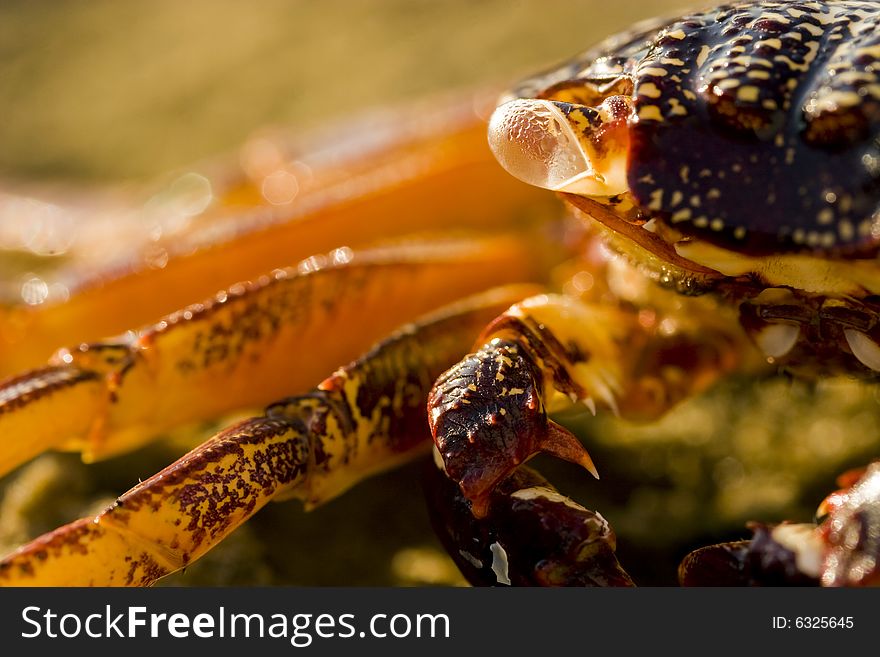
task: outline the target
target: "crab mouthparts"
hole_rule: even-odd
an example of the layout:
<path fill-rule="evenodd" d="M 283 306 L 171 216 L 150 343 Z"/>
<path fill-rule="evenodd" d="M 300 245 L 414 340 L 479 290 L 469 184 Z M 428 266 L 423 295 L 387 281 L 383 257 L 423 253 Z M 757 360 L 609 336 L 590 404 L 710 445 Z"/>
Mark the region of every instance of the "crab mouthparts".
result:
<path fill-rule="evenodd" d="M 489 124 L 489 145 L 499 163 L 513 176 L 529 184 L 550 190 L 588 196 L 606 197 L 624 193 L 629 189 L 626 172 L 628 141 L 626 119 L 631 105 L 629 99 L 622 96 L 612 96 L 596 108 L 554 101 L 531 99 L 517 99 L 496 107 Z"/>

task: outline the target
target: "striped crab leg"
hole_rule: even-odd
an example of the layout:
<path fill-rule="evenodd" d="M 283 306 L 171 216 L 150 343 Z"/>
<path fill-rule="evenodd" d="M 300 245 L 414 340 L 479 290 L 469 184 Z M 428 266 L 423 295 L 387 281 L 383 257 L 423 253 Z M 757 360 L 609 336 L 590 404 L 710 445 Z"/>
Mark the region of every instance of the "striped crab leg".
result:
<path fill-rule="evenodd" d="M 278 270 L 255 281 L 237 285 L 200 304 L 189 307 L 119 339 L 60 351 L 48 366 L 8 380 L 0 386 L 0 474 L 50 448 L 79 450 L 90 461 L 131 449 L 156 436 L 186 424 L 213 419 L 232 410 L 262 407 L 267 401 L 306 390 L 339 363 L 348 362 L 394 328 L 434 308 L 493 285 L 533 279 L 532 255 L 523 238 L 502 235 L 489 238 L 462 239 L 428 244 L 409 243 L 361 252 L 339 249 L 326 258 L 305 260 L 298 269 Z"/>
<path fill-rule="evenodd" d="M 362 479 L 425 450 L 430 445 L 424 399 L 435 377 L 469 347 L 485 323 L 514 301 L 535 292 L 535 286 L 513 286 L 486 292 L 437 312 L 397 332 L 350 365 L 340 369 L 307 394 L 285 399 L 269 406 L 264 414 L 226 429 L 157 474 L 122 495 L 113 506 L 95 518 L 83 518 L 39 538 L 0 561 L 0 582 L 7 585 L 148 585 L 198 559 L 273 498 L 298 497 L 309 509 L 335 496 Z"/>
<path fill-rule="evenodd" d="M 61 345 L 93 342 L 148 323 L 215 293 L 220 286 L 255 279 L 274 268 L 282 268 L 318 253 L 326 253 L 343 244 L 360 251 L 380 240 L 427 231 L 473 230 L 502 231 L 531 214 L 547 215 L 555 200 L 517 182 L 498 168 L 485 141 L 486 124 L 474 114 L 472 98 L 433 104 L 430 111 L 400 111 L 374 120 L 352 121 L 311 144 L 288 147 L 282 141 L 256 140 L 272 153 L 257 160 L 243 152 L 244 172 L 228 166 L 213 175 L 186 174 L 203 182 L 209 206 L 174 229 L 166 227 L 156 242 L 149 233 L 119 236 L 72 250 L 66 257 L 72 262 L 44 276 L 46 285 L 56 283 L 71 293 L 67 302 L 46 301 L 32 307 L 0 298 L 0 378 L 39 366 Z M 260 191 L 275 178 L 286 180 L 298 190 L 290 202 L 272 203 Z M 106 210 L 96 201 L 70 223 L 77 226 L 101 210 L 113 215 L 115 227 L 126 216 L 141 211 L 133 205 Z M 155 221 L 150 214 L 134 222 L 141 226 L 173 224 L 176 207 L 172 202 Z M 29 221 L 17 215 L 15 221 Z"/>

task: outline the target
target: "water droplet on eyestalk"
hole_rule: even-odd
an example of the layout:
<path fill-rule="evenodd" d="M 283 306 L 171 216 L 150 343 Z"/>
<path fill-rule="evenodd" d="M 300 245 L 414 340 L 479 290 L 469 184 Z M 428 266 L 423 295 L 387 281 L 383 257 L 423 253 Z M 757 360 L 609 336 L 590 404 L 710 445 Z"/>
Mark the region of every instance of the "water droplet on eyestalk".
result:
<path fill-rule="evenodd" d="M 519 99 L 503 104 L 494 111 L 489 126 L 489 145 L 500 164 L 513 176 L 529 184 L 550 190 L 589 196 L 612 196 L 627 191 L 626 160 L 626 119 L 615 106 L 604 103 L 596 108 L 537 99 Z"/>

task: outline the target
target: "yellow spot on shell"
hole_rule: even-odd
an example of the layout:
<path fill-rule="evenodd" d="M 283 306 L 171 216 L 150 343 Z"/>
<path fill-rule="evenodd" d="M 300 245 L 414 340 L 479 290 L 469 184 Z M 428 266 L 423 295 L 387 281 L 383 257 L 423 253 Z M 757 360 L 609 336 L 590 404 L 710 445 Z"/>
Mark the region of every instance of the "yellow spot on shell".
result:
<path fill-rule="evenodd" d="M 789 18 L 779 13 L 771 12 L 766 12 L 761 15 L 760 19 L 766 20 L 770 20 L 778 22 L 784 25 L 786 25 L 791 22 Z"/>
<path fill-rule="evenodd" d="M 638 112 L 638 118 L 641 120 L 649 120 L 662 121 L 662 115 L 659 107 L 652 105 L 645 105 L 640 108 Z"/>
<path fill-rule="evenodd" d="M 860 48 L 856 50 L 856 57 L 866 56 L 870 56 L 875 58 L 880 59 L 880 44 L 876 44 L 871 46 Z"/>
<path fill-rule="evenodd" d="M 817 111 L 833 111 L 841 107 L 853 107 L 861 104 L 861 99 L 858 93 L 850 91 L 835 91 L 821 96 L 814 106 Z"/>
<path fill-rule="evenodd" d="M 773 63 L 767 59 L 761 57 L 741 56 L 731 59 L 731 62 L 735 64 L 740 64 L 748 67 L 756 65 L 760 65 L 769 68 L 773 68 Z"/>
<path fill-rule="evenodd" d="M 655 84 L 651 83 L 646 83 L 639 86 L 639 93 L 650 98 L 659 98 L 661 95 L 661 91 Z"/>
<path fill-rule="evenodd" d="M 658 188 L 650 193 L 650 199 L 648 205 L 649 209 L 656 210 L 660 210 L 662 206 L 663 190 Z"/>
<path fill-rule="evenodd" d="M 671 98 L 669 101 L 670 107 L 669 114 L 672 116 L 686 116 L 688 112 L 684 105 L 683 105 L 675 98 Z"/>
<path fill-rule="evenodd" d="M 781 40 L 777 38 L 765 39 L 767 40 L 758 41 L 755 45 L 756 49 L 758 47 L 765 46 L 774 49 L 779 50 L 782 46 Z"/>
<path fill-rule="evenodd" d="M 865 71 L 843 71 L 835 74 L 835 82 L 842 82 L 851 83 L 863 81 L 869 82 L 876 78 L 875 76 Z"/>
<path fill-rule="evenodd" d="M 710 49 L 708 45 L 704 45 L 697 56 L 696 61 L 696 66 L 701 67 L 708 57 L 709 53 L 710 53 Z"/>
<path fill-rule="evenodd" d="M 685 208 L 676 212 L 671 215 L 671 221 L 674 223 L 685 221 L 691 218 L 692 214 L 691 210 L 689 208 Z"/>
<path fill-rule="evenodd" d="M 747 85 L 739 88 L 737 92 L 737 99 L 744 102 L 754 102 L 758 100 L 759 94 L 759 90 L 757 86 Z"/>

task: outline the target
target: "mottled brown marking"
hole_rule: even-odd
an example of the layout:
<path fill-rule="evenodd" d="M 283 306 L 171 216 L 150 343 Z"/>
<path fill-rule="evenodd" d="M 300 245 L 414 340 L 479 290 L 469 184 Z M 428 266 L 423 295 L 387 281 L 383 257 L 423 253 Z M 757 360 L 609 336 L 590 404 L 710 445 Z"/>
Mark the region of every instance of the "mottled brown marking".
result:
<path fill-rule="evenodd" d="M 190 534 L 191 545 L 196 547 L 228 531 L 235 511 L 249 516 L 254 510 L 258 499 L 269 497 L 280 487 L 302 476 L 308 464 L 308 451 L 301 438 L 272 444 L 271 439 L 290 431 L 291 426 L 278 420 L 258 418 L 245 421 L 225 431 L 189 455 L 122 496 L 117 506 L 106 513 L 125 526 L 129 515 L 147 507 L 158 511 L 158 505 L 173 504 L 188 522 L 182 528 Z M 229 468 L 216 465 L 230 454 L 235 457 Z M 242 447 L 267 446 L 248 455 Z"/>
<path fill-rule="evenodd" d="M 12 412 L 47 397 L 60 390 L 72 387 L 86 381 L 98 380 L 102 377 L 98 373 L 73 367 L 59 366 L 50 366 L 9 378 L 0 383 L 0 415 Z"/>
<path fill-rule="evenodd" d="M 575 383 L 569 372 L 569 365 L 587 360 L 589 356 L 576 345 L 563 345 L 550 330 L 530 317 L 520 318 L 506 313 L 486 328 L 485 335 L 515 336 L 518 344 L 530 354 L 543 370 L 550 373 L 555 387 L 562 392 L 574 394 L 579 397 L 585 397 L 587 393 Z M 576 360 L 570 359 L 572 346 Z"/>

